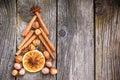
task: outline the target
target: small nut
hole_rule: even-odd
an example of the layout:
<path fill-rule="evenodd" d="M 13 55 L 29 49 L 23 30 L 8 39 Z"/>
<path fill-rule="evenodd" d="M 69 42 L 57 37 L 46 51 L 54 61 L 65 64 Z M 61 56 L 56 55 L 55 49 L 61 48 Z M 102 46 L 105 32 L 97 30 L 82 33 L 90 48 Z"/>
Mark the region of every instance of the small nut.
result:
<path fill-rule="evenodd" d="M 21 68 L 19 71 L 19 75 L 25 75 L 25 71 L 26 72 L 24 68 Z"/>
<path fill-rule="evenodd" d="M 15 57 L 15 62 L 20 63 L 22 62 L 22 56 L 19 55 Z"/>
<path fill-rule="evenodd" d="M 40 44 L 40 40 L 39 39 L 35 39 L 33 42 L 34 46 L 38 46 Z"/>
<path fill-rule="evenodd" d="M 57 73 L 57 69 L 55 68 L 51 68 L 50 71 L 51 75 L 56 75 Z"/>
<path fill-rule="evenodd" d="M 16 76 L 14 77 L 18 76 L 18 71 L 14 69 L 13 71 L 12 69 L 12 76 Z"/>
<path fill-rule="evenodd" d="M 29 48 L 30 51 L 35 49 L 35 47 L 32 43 L 31 45 L 30 43 Z"/>
<path fill-rule="evenodd" d="M 14 66 L 15 69 L 20 70 L 22 67 L 23 66 L 19 63 L 15 63 Z"/>
<path fill-rule="evenodd" d="M 42 70 L 42 73 L 45 74 L 49 74 L 49 69 L 46 67 L 45 66 Z"/>
<path fill-rule="evenodd" d="M 36 21 L 34 21 L 33 26 L 34 28 L 38 29 L 39 27 L 39 23 Z"/>
<path fill-rule="evenodd" d="M 37 35 L 41 34 L 41 32 L 38 28 L 37 30 L 36 28 L 35 33 Z"/>
<path fill-rule="evenodd" d="M 49 55 L 48 51 L 44 51 L 43 54 L 46 59 L 49 59 L 50 57 L 50 53 Z"/>
<path fill-rule="evenodd" d="M 53 63 L 52 65 L 52 61 L 48 60 L 49 61 L 45 61 L 47 62 L 45 63 L 47 67 L 50 67 L 48 68 L 52 67 Z"/>
<path fill-rule="evenodd" d="M 45 50 L 45 47 L 44 46 L 40 46 L 39 50 L 42 52 L 46 51 Z"/>
<path fill-rule="evenodd" d="M 22 54 L 24 54 L 28 52 L 29 51 L 28 48 L 26 48 L 22 50 Z"/>

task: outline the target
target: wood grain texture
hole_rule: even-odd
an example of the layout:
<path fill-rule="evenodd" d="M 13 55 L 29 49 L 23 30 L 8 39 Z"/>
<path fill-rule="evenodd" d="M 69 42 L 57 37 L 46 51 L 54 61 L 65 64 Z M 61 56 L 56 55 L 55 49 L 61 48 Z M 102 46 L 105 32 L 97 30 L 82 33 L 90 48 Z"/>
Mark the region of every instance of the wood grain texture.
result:
<path fill-rule="evenodd" d="M 93 0 L 58 0 L 58 37 L 58 53 L 57 57 L 58 57 L 57 61 L 57 65 L 58 71 L 57 80 L 94 80 L 94 37 L 93 39 L 94 33 L 93 16 Z"/>
<path fill-rule="evenodd" d="M 16 2 L 15 0 L 9 1 L 11 0 L 0 0 L 0 80 L 15 80 L 15 78 L 11 76 L 11 71 L 13 68 L 13 64 L 14 56 L 16 49 Z"/>
<path fill-rule="evenodd" d="M 105 1 L 101 0 L 97 0 L 96 3 L 96 13 L 95 17 L 96 25 L 95 24 L 96 32 L 96 54 L 95 52 L 96 56 L 96 80 L 120 80 L 120 14 L 119 10 L 120 11 L 117 3 L 115 1 L 117 0 L 103 0 Z"/>
<path fill-rule="evenodd" d="M 56 45 L 56 0 L 18 0 L 17 3 L 17 13 L 18 11 L 17 16 L 18 27 L 17 32 L 17 46 L 21 41 L 22 39 L 23 41 L 23 36 L 22 38 L 21 33 L 28 23 L 32 17 L 33 15 L 30 11 L 30 9 L 31 7 L 36 5 L 41 7 L 41 14 L 42 18 L 50 33 L 49 38 L 54 45 L 55 47 Z M 17 80 L 20 80 L 18 79 L 23 80 L 56 80 L 56 76 L 46 75 L 42 75 L 40 72 L 36 73 L 30 73 L 28 71 L 26 75 L 22 77 L 18 77 Z M 54 61 L 54 65 L 56 68 L 56 61 Z M 57 52 L 53 53 L 56 54 L 56 53 Z"/>

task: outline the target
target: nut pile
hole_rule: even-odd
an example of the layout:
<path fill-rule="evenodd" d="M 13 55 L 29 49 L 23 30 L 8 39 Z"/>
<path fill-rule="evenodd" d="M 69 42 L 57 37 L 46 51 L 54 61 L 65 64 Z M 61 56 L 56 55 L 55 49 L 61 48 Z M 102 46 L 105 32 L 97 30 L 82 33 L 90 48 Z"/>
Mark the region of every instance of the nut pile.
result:
<path fill-rule="evenodd" d="M 20 76 L 18 75 L 22 76 L 25 75 L 26 71 L 31 72 L 41 71 L 41 73 L 46 74 L 56 75 L 57 74 L 57 70 L 53 65 L 53 60 L 57 59 L 56 58 L 56 56 L 54 54 L 55 48 L 51 42 L 48 38 L 49 32 L 44 23 L 42 20 L 40 13 L 40 11 L 39 7 L 32 7 L 31 10 L 35 15 L 33 17 L 24 30 L 23 29 L 22 35 L 24 38 L 18 46 L 18 50 L 15 55 L 15 62 L 13 66 L 15 68 L 12 71 L 12 75 L 15 76 Z M 36 70 L 35 68 L 36 66 Z M 30 67 L 31 66 L 33 67 Z M 34 71 L 35 70 L 37 71 Z"/>

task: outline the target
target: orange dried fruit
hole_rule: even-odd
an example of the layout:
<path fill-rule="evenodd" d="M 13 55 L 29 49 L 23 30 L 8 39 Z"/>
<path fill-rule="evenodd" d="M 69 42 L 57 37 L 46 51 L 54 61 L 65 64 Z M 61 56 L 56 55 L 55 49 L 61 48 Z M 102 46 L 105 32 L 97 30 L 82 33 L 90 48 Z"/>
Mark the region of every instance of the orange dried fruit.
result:
<path fill-rule="evenodd" d="M 32 72 L 38 72 L 39 71 L 44 67 L 45 63 L 45 58 L 41 52 L 37 50 L 33 50 L 28 52 L 23 56 L 23 66 L 27 71 Z"/>

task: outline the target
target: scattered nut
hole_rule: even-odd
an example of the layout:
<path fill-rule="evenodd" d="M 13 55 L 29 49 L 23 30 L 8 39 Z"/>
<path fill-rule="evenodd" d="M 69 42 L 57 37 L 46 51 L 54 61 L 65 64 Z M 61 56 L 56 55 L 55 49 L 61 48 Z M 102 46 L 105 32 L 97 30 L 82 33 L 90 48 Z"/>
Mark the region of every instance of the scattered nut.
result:
<path fill-rule="evenodd" d="M 35 47 L 32 43 L 31 45 L 30 43 L 29 48 L 30 51 L 35 49 Z"/>
<path fill-rule="evenodd" d="M 51 75 L 56 75 L 57 73 L 57 69 L 55 68 L 51 68 L 50 71 Z"/>
<path fill-rule="evenodd" d="M 45 63 L 47 67 L 50 67 L 48 68 L 52 67 L 53 63 L 52 65 L 52 61 L 48 60 L 49 61 L 45 61 L 47 62 Z"/>
<path fill-rule="evenodd" d="M 29 51 L 28 48 L 26 48 L 22 50 L 22 54 L 24 54 L 28 52 Z"/>
<path fill-rule="evenodd" d="M 15 63 L 14 66 L 15 69 L 20 70 L 22 67 L 23 66 L 19 63 Z"/>
<path fill-rule="evenodd" d="M 39 28 L 39 24 L 36 20 L 35 22 L 34 20 L 33 27 L 34 28 L 38 29 Z"/>
<path fill-rule="evenodd" d="M 49 55 L 48 51 L 44 51 L 43 54 L 46 59 L 49 59 L 50 57 L 50 53 Z"/>
<path fill-rule="evenodd" d="M 12 76 L 16 76 L 14 77 L 18 76 L 18 71 L 14 69 L 13 71 L 12 69 Z"/>
<path fill-rule="evenodd" d="M 45 47 L 44 46 L 40 46 L 39 50 L 42 52 L 46 51 L 45 50 Z"/>
<path fill-rule="evenodd" d="M 38 46 L 40 44 L 40 40 L 39 39 L 35 39 L 33 42 L 34 46 Z"/>
<path fill-rule="evenodd" d="M 19 55 L 15 57 L 15 62 L 20 63 L 22 62 L 22 56 Z"/>
<path fill-rule="evenodd" d="M 42 73 L 45 74 L 49 74 L 49 69 L 46 67 L 45 66 L 42 70 Z"/>
<path fill-rule="evenodd" d="M 26 72 L 24 68 L 21 68 L 19 71 L 19 75 L 25 75 L 25 71 Z"/>

